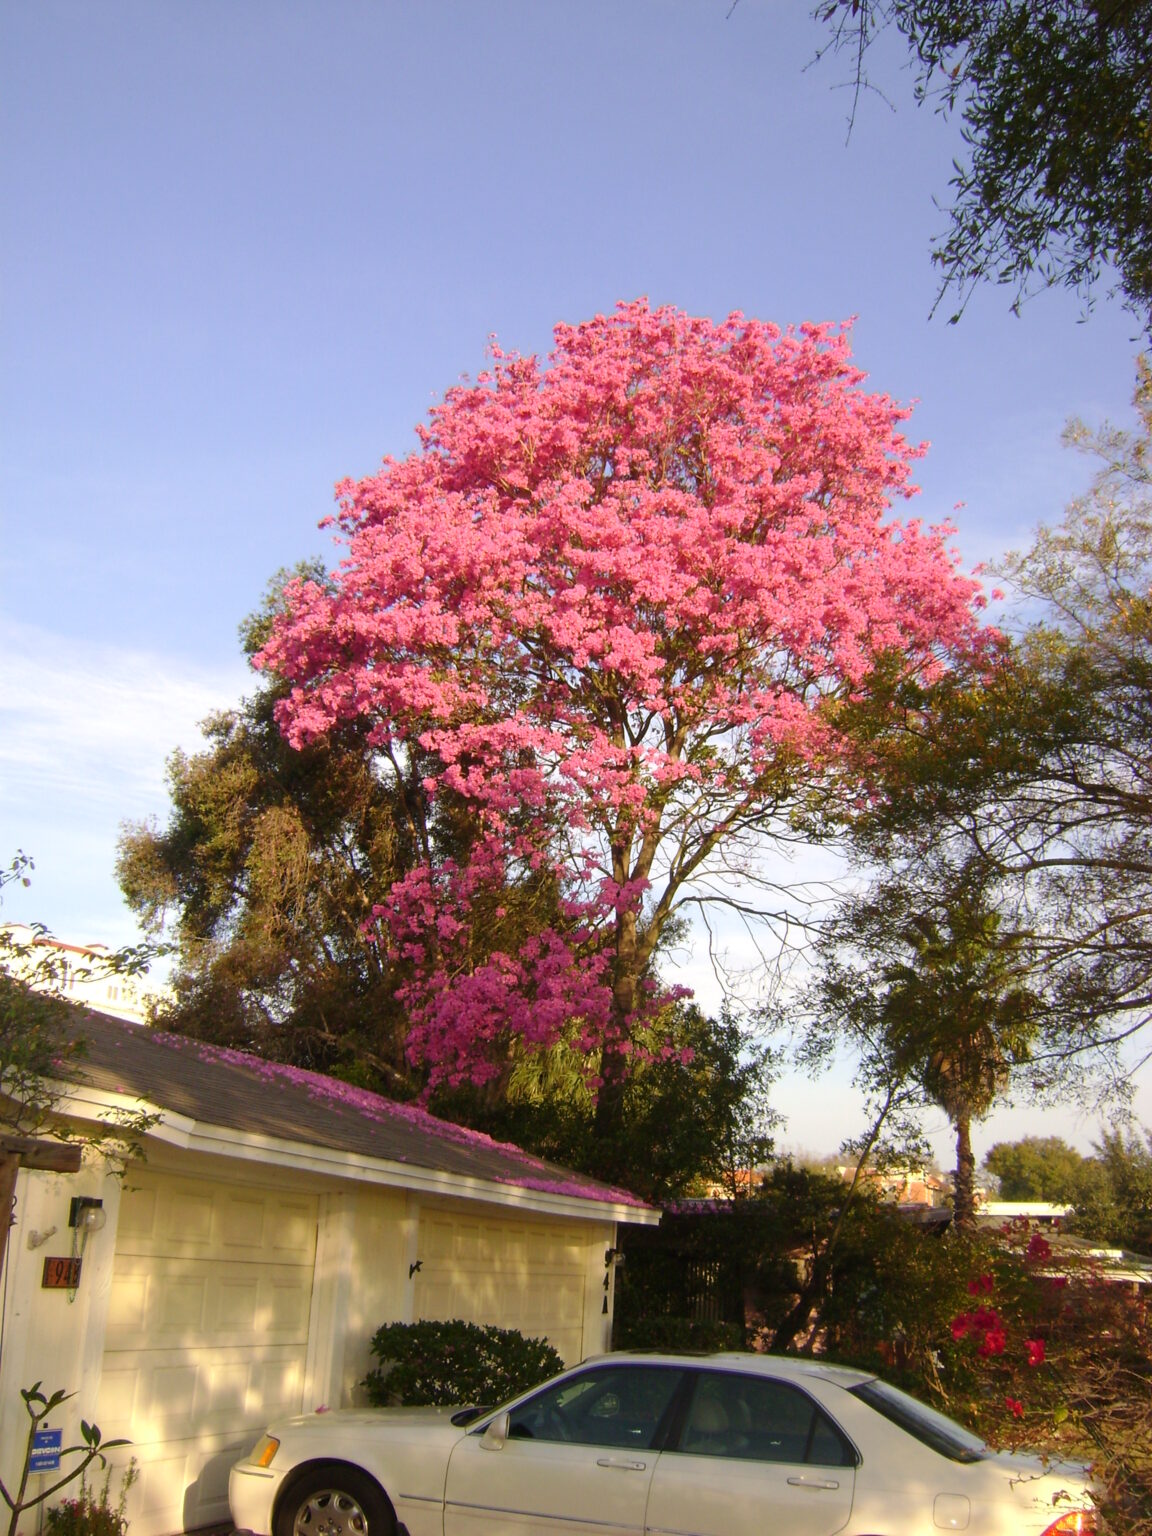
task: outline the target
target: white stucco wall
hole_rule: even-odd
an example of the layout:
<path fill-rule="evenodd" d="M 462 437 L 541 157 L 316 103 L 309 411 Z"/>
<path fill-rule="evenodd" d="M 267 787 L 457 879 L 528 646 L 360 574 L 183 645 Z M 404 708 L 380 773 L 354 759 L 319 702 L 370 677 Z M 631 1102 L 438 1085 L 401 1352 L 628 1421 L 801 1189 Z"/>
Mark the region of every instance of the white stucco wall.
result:
<path fill-rule="evenodd" d="M 30 1423 L 19 1391 L 41 1381 L 45 1396 L 60 1388 L 76 1394 L 41 1426 L 64 1429 L 64 1445 L 80 1443 L 79 1420 L 94 1420 L 121 1187 L 98 1163 L 85 1166 L 77 1176 L 21 1170 L 17 1181 L 15 1214 L 0 1291 L 3 1299 L 0 1368 L 0 1470 L 9 1489 L 18 1481 Z M 71 1199 L 78 1194 L 103 1199 L 107 1225 L 86 1240 L 79 1288 L 73 1293 L 41 1287 L 45 1258 L 70 1256 L 74 1232 L 67 1226 Z M 33 1491 L 47 1485 L 47 1478 L 33 1480 Z"/>

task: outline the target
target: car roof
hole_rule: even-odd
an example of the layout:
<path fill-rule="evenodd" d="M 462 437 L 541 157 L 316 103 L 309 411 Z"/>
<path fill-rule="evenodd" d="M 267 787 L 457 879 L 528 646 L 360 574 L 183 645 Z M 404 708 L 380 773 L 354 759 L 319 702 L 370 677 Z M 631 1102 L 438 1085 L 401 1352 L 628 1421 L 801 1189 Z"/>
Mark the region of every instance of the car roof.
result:
<path fill-rule="evenodd" d="M 617 1351 L 583 1362 L 590 1365 L 594 1360 L 615 1361 L 633 1360 L 639 1363 L 734 1371 L 797 1381 L 815 1378 L 826 1380 L 847 1389 L 874 1379 L 875 1372 L 839 1365 L 813 1358 L 736 1351 L 678 1354 L 655 1351 Z"/>

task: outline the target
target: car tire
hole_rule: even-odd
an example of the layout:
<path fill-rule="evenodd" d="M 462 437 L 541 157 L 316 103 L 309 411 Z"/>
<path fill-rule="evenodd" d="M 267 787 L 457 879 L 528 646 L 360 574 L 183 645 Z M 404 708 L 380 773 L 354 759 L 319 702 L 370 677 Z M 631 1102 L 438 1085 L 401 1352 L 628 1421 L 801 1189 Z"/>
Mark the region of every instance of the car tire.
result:
<path fill-rule="evenodd" d="M 377 1483 L 360 1469 L 341 1463 L 316 1463 L 295 1476 L 280 1494 L 273 1523 L 273 1536 L 396 1536 L 396 1520 L 388 1499 Z"/>

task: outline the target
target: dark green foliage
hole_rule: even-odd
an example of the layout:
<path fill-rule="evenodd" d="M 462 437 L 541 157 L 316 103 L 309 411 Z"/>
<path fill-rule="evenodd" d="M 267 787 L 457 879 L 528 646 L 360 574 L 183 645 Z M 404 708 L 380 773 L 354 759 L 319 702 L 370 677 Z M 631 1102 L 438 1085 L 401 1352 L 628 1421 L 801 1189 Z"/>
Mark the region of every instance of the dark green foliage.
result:
<path fill-rule="evenodd" d="M 951 227 L 932 254 L 961 311 L 973 286 L 984 279 L 1013 287 L 1019 300 L 1040 287 L 1063 284 L 1086 296 L 1101 274 L 1115 274 L 1128 305 L 1152 334 L 1152 4 L 1147 0 L 819 0 L 814 14 L 832 26 L 835 46 L 850 55 L 858 89 L 867 83 L 866 52 L 875 35 L 891 25 L 905 39 L 914 62 L 917 101 L 960 116 L 968 158 L 955 164 L 951 185 Z"/>
<path fill-rule="evenodd" d="M 1114 1128 L 1105 1132 L 1094 1146 L 1095 1156 L 1084 1160 L 1080 1183 L 1075 1202 L 1075 1214 L 1069 1225 L 1070 1230 L 1095 1241 L 1128 1248 L 1144 1254 L 1152 1254 L 1152 1134 L 1146 1131 L 1141 1136 L 1129 1130 Z"/>
<path fill-rule="evenodd" d="M 848 736 L 864 741 L 884 793 L 846 825 L 854 855 L 881 873 L 875 915 L 885 921 L 892 907 L 886 893 L 906 891 L 913 916 L 972 891 L 990 922 L 985 943 L 977 922 L 957 953 L 969 955 L 1003 1049 L 987 1063 L 1013 1073 L 1018 1088 L 1033 1095 L 1096 1096 L 1113 1082 L 1123 1044 L 1147 1022 L 1152 972 L 1152 627 L 1152 371 L 1145 360 L 1138 367 L 1136 432 L 1069 426 L 1065 438 L 1098 462 L 1093 484 L 1058 524 L 1040 529 L 1029 551 L 1007 558 L 1004 571 L 1029 606 L 1030 625 L 1016 641 L 996 645 L 973 667 L 950 669 L 928 687 L 908 686 L 894 663 L 883 717 L 873 701 L 846 704 Z M 993 1073 L 975 1087 L 996 1087 Z"/>
<path fill-rule="evenodd" d="M 1084 1157 L 1058 1138 L 1025 1138 L 1015 1143 L 998 1143 L 990 1149 L 984 1163 L 1001 1181 L 1001 1197 L 1008 1200 L 1049 1200 L 1073 1205 L 1075 1214 L 1066 1222 L 1066 1229 L 1097 1242 L 1152 1254 L 1152 1135 L 1119 1126 L 1103 1131 L 1092 1156 Z"/>
<path fill-rule="evenodd" d="M 364 1380 L 370 1402 L 375 1406 L 462 1405 L 495 1406 L 527 1390 L 562 1370 L 564 1361 L 545 1339 L 527 1338 L 518 1331 L 454 1320 L 385 1324 L 374 1334 L 371 1352 L 381 1363 Z"/>
<path fill-rule="evenodd" d="M 661 1316 L 625 1320 L 614 1331 L 614 1347 L 620 1349 L 642 1349 L 673 1353 L 705 1353 L 738 1350 L 745 1348 L 745 1330 L 736 1322 L 713 1321 L 675 1316 Z"/>
<path fill-rule="evenodd" d="M 736 1200 L 687 1202 L 667 1210 L 659 1227 L 629 1229 L 624 1233 L 625 1262 L 616 1279 L 615 1334 L 617 1341 L 640 1338 L 649 1328 L 676 1328 L 688 1323 L 731 1324 L 762 1347 L 782 1348 L 819 1325 L 820 1313 L 837 1280 L 840 1245 L 849 1226 L 840 1220 L 849 1189 L 839 1180 L 784 1163 L 774 1166 L 755 1196 Z M 858 1193 L 851 1205 L 858 1223 L 873 1205 L 871 1198 Z"/>
<path fill-rule="evenodd" d="M 1085 1160 L 1083 1156 L 1059 1137 L 1026 1137 L 1014 1142 L 998 1142 L 991 1147 L 984 1160 L 984 1167 L 999 1180 L 1000 1199 L 1007 1201 L 1042 1201 L 1073 1204 L 1081 1192 Z"/>
<path fill-rule="evenodd" d="M 166 828 L 132 823 L 122 833 L 116 870 L 122 891 L 137 917 L 151 933 L 171 932 L 178 957 L 172 978 L 172 999 L 157 1020 L 161 1026 L 409 1097 L 415 1090 L 404 1060 L 405 1021 L 393 998 L 395 979 L 362 929 L 374 906 L 409 865 L 424 830 L 425 803 L 416 767 L 391 771 L 360 729 L 349 727 L 299 752 L 288 746 L 275 719 L 284 686 L 270 675 L 237 709 L 211 716 L 203 725 L 208 747 L 195 755 L 173 754 L 167 768 L 172 811 Z M 258 646 L 279 603 L 286 572 L 271 583 L 264 606 L 241 630 L 249 655 Z"/>
<path fill-rule="evenodd" d="M 975 1223 L 974 1160 L 971 1144 L 971 1123 L 984 1117 L 1010 1084 L 1013 1073 L 1029 1060 L 1040 1025 L 1040 1007 L 1018 958 L 1020 940 L 1002 924 L 982 883 L 942 861 L 928 861 L 879 878 L 870 889 L 845 901 L 828 924 L 818 947 L 819 967 L 808 997 L 812 1016 L 809 1053 L 816 1060 L 848 1045 L 859 1061 L 858 1078 L 873 1107 L 911 1093 L 943 1110 L 956 1132 L 955 1217 L 962 1226 Z"/>
<path fill-rule="evenodd" d="M 440 1113 L 561 1164 L 618 1183 L 649 1200 L 660 1201 L 683 1195 L 698 1181 L 719 1182 L 735 1190 L 739 1178 L 771 1156 L 773 1116 L 767 1094 L 778 1067 L 772 1052 L 752 1038 L 727 1009 L 717 1021 L 692 1005 L 678 1005 L 667 1011 L 651 1041 L 651 1056 L 635 1055 L 623 1091 L 623 1119 L 610 1138 L 597 1131 L 595 1105 L 573 1063 L 554 1062 L 552 1079 L 514 1075 L 508 1092 L 498 1099 L 465 1089 L 439 1095 L 432 1106 Z"/>

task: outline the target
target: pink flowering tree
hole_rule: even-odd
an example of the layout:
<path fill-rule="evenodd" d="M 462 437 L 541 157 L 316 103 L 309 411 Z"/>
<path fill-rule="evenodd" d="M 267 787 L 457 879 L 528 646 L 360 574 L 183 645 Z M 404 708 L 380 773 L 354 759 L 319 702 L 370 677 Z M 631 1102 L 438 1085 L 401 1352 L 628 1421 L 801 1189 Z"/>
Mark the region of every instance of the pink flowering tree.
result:
<path fill-rule="evenodd" d="M 369 720 L 382 763 L 401 776 L 422 761 L 425 794 L 470 829 L 447 858 L 430 822 L 421 828 L 424 859 L 376 911 L 377 936 L 402 968 L 413 1056 L 437 1083 L 484 1080 L 504 1072 L 511 1054 L 569 1044 L 582 1054 L 609 1120 L 633 1052 L 652 1048 L 652 1025 L 666 999 L 653 964 L 662 939 L 685 906 L 724 901 L 755 917 L 772 906 L 756 889 L 766 850 L 790 841 L 843 764 L 837 705 L 866 693 L 880 661 L 924 676 L 979 640 L 977 586 L 958 572 L 945 530 L 895 518 L 891 503 L 912 494 L 905 408 L 863 388 L 843 330 L 827 324 L 785 330 L 735 314 L 720 324 L 638 301 L 577 326 L 559 326 L 548 362 L 494 351 L 491 371 L 448 392 L 420 430 L 418 450 L 337 491 L 344 557 L 329 586 L 299 581 L 258 660 L 293 685 L 279 716 L 290 741 L 303 746 L 352 717 Z"/>

